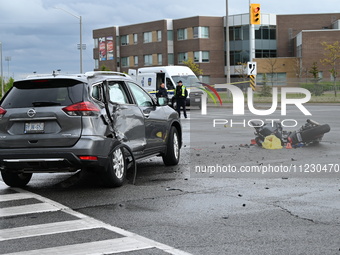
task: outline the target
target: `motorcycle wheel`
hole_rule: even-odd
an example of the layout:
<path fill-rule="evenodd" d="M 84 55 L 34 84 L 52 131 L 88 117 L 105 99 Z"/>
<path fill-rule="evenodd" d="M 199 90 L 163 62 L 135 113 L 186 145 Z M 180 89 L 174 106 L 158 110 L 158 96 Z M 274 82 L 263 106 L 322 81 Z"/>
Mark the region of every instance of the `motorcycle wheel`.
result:
<path fill-rule="evenodd" d="M 321 137 L 326 133 L 330 131 L 330 127 L 328 124 L 324 124 L 324 125 L 317 126 L 313 128 L 306 130 L 305 130 L 300 133 L 301 135 L 302 141 L 305 143 L 309 143 Z"/>

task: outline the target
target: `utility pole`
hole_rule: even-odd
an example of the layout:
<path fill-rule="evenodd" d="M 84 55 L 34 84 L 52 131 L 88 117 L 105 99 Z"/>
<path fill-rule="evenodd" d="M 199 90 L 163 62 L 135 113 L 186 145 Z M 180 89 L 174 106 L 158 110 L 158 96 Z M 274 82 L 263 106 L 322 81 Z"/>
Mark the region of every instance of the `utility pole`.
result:
<path fill-rule="evenodd" d="M 4 95 L 4 84 L 3 73 L 3 69 L 2 54 L 2 42 L 0 42 L 0 54 L 1 70 L 1 93 L 2 91 L 1 97 L 5 96 Z"/>
<path fill-rule="evenodd" d="M 230 76 L 230 50 L 229 33 L 229 15 L 228 4 L 228 0 L 226 0 L 226 65 L 227 69 L 226 70 L 227 80 L 227 84 L 229 84 L 231 83 Z"/>

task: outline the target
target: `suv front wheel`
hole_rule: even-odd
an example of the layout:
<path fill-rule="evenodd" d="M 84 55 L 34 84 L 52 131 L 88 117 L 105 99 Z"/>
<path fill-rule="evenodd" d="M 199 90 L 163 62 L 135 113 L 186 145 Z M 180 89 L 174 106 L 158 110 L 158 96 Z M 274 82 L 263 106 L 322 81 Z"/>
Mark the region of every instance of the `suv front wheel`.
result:
<path fill-rule="evenodd" d="M 27 185 L 31 179 L 32 175 L 32 173 L 14 173 L 7 171 L 1 171 L 1 175 L 3 180 L 8 186 L 13 187 L 23 187 Z"/>
<path fill-rule="evenodd" d="M 126 161 L 123 150 L 123 148 L 118 146 L 113 151 L 109 156 L 109 161 L 103 174 L 103 178 L 104 184 L 108 187 L 118 187 L 123 185 L 126 175 L 127 170 Z"/>

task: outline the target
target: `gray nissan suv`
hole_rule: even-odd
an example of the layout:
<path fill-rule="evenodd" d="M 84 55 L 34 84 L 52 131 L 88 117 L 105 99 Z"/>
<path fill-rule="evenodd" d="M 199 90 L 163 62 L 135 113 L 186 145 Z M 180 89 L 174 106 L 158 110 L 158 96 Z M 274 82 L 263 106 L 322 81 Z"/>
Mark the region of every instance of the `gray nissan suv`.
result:
<path fill-rule="evenodd" d="M 122 185 L 126 177 L 128 169 L 136 168 L 136 162 L 147 157 L 156 156 L 161 156 L 165 165 L 176 165 L 179 161 L 182 142 L 182 131 L 177 112 L 168 106 L 160 104 L 128 76 L 122 73 L 112 72 L 89 72 L 84 74 L 74 75 L 63 75 L 59 74 L 45 75 L 35 75 L 22 80 L 15 81 L 13 86 L 0 101 L 0 168 L 3 181 L 9 186 L 18 187 L 26 186 L 34 173 L 67 172 L 74 172 L 80 170 L 89 170 L 96 171 L 101 175 L 103 183 L 109 187 L 117 187 Z"/>

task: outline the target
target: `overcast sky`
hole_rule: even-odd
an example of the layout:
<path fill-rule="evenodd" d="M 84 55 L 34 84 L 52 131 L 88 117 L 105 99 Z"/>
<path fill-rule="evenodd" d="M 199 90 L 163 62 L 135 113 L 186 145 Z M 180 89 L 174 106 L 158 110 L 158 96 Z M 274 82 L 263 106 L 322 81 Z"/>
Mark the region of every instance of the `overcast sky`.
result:
<path fill-rule="evenodd" d="M 83 44 L 86 44 L 87 49 L 83 51 L 83 71 L 91 71 L 94 67 L 94 61 L 92 57 L 93 47 L 92 30 L 107 27 L 134 24 L 164 19 L 175 19 L 196 16 L 225 16 L 226 10 L 226 0 L 215 0 L 211 1 L 201 0 L 173 0 L 169 1 L 163 0 L 158 1 L 152 0 L 128 0 L 124 1 L 110 0 L 10 0 L 0 0 L 0 42 L 2 42 L 3 75 L 6 77 L 10 76 L 16 79 L 22 78 L 35 71 L 39 73 L 50 73 L 54 70 L 60 69 L 65 73 L 79 73 L 79 51 L 77 47 L 79 40 L 79 19 L 67 13 L 71 13 L 77 17 L 82 16 L 83 34 Z M 299 0 L 288 0 L 282 1 L 274 0 L 252 0 L 251 3 L 260 3 L 262 13 L 284 14 L 327 13 L 340 12 L 339 0 L 325 0 L 321 2 L 316 0 L 303 1 Z M 248 12 L 249 0 L 229 0 L 229 15 L 244 13 Z M 55 8 L 63 8 L 66 12 Z M 10 57 L 10 61 L 6 61 L 6 57 Z"/>

